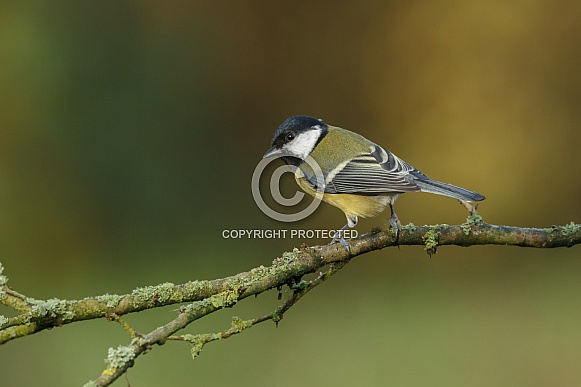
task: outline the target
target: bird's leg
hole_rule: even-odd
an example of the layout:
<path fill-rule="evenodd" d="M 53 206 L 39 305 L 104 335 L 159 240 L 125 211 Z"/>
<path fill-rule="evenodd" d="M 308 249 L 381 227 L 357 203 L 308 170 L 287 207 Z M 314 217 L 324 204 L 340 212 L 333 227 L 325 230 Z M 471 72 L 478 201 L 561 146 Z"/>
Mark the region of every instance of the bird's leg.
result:
<path fill-rule="evenodd" d="M 459 202 L 469 211 L 471 215 L 478 215 L 477 211 L 478 203 L 474 204 L 468 202 L 463 200 L 459 199 Z"/>
<path fill-rule="evenodd" d="M 340 242 L 345 248 L 349 254 L 350 255 L 351 254 L 349 245 L 343 236 L 345 230 L 349 228 L 349 224 L 344 225 L 340 230 L 336 231 L 332 240 L 330 243 L 331 244 L 338 242 Z"/>
<path fill-rule="evenodd" d="M 358 220 L 357 216 L 347 216 L 348 223 L 335 233 L 335 234 L 330 244 L 332 244 L 336 242 L 339 242 L 345 247 L 350 257 L 351 253 L 350 248 L 347 242 L 343 236 L 344 232 L 349 228 L 351 228 L 355 227 L 358 221 Z"/>
<path fill-rule="evenodd" d="M 393 204 L 394 203 L 389 203 L 391 214 L 389 221 L 390 226 L 393 228 L 395 236 L 395 242 L 396 246 L 398 244 L 399 236 L 399 227 L 401 224 L 398 217 L 394 211 Z"/>

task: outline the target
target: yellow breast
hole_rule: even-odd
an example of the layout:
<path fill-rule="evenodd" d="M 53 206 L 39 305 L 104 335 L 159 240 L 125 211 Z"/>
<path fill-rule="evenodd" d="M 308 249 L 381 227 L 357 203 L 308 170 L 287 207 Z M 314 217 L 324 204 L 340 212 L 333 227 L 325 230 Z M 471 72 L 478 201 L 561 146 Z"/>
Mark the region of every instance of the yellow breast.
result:
<path fill-rule="evenodd" d="M 394 200 L 397 195 L 386 195 L 374 196 L 350 194 L 330 194 L 324 193 L 322 200 L 342 210 L 348 218 L 357 217 L 367 218 L 376 216 L 383 212 L 390 201 Z M 297 174 L 295 177 L 298 185 L 308 194 L 314 197 L 316 192 L 311 186 L 305 178 Z"/>

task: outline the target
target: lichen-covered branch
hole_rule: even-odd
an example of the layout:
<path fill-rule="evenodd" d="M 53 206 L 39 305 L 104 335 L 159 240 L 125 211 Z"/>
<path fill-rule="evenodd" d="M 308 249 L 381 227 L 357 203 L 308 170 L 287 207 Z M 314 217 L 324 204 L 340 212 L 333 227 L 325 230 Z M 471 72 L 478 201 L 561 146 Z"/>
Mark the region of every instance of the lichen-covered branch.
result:
<path fill-rule="evenodd" d="M 175 340 L 188 342 L 192 346 L 191 351 L 193 358 L 197 357 L 202 350 L 204 345 L 210 342 L 231 337 L 254 325 L 270 320 L 277 324 L 282 319 L 284 314 L 306 294 L 348 264 L 349 258 L 332 264 L 330 268 L 311 281 L 301 281 L 296 284 L 288 285 L 294 290 L 292 296 L 270 314 L 251 320 L 243 321 L 237 317 L 233 317 L 231 328 L 224 332 L 206 334 L 170 336 L 175 332 L 202 317 L 224 307 L 233 306 L 240 298 L 239 288 L 187 306 L 181 309 L 180 313 L 176 319 L 146 335 L 134 337 L 129 346 L 120 346 L 116 349 L 110 348 L 107 360 L 108 366 L 102 373 L 97 380 L 89 382 L 88 385 L 103 386 L 108 386 L 131 367 L 138 356 L 151 348 L 152 344 L 162 344 L 167 340 Z"/>
<path fill-rule="evenodd" d="M 0 303 L 17 311 L 18 316 L 7 318 L 0 315 L 0 344 L 46 329 L 88 319 L 107 318 L 119 321 L 119 317 L 126 314 L 167 305 L 190 303 L 181 309 L 178 317 L 167 324 L 146 335 L 135 334 L 131 344 L 110 350 L 109 365 L 96 385 L 106 385 L 120 375 L 133 364 L 134 359 L 153 345 L 162 343 L 169 337 L 195 320 L 224 307 L 233 305 L 240 300 L 285 285 L 295 286 L 303 275 L 314 272 L 331 263 L 348 262 L 348 259 L 372 251 L 395 245 L 394 234 L 390 231 L 376 230 L 349 241 L 350 253 L 340 244 L 310 247 L 305 246 L 283 254 L 267 267 L 262 266 L 229 277 L 213 280 L 193 281 L 178 285 L 170 283 L 138 288 L 129 294 L 121 295 L 105 295 L 77 300 L 61 300 L 57 299 L 37 300 L 11 289 L 0 265 Z M 481 245 L 507 245 L 540 248 L 569 247 L 581 243 L 581 225 L 572 223 L 548 228 L 525 228 L 489 225 L 474 211 L 465 224 L 452 226 L 448 225 L 422 226 L 409 225 L 401 227 L 398 245 L 422 245 L 429 254 L 435 253 L 439 246 L 450 245 L 466 246 Z M 269 319 L 276 321 L 286 310 L 284 305 L 295 305 L 291 297 L 291 304 L 284 303 L 280 312 L 275 311 Z M 129 332 L 131 327 L 123 326 Z M 304 293 L 295 291 L 295 295 Z"/>
<path fill-rule="evenodd" d="M 243 289 L 245 295 L 256 294 L 288 282 L 293 278 L 312 272 L 327 264 L 345 259 L 349 255 L 339 243 L 329 246 L 320 246 L 291 253 L 286 253 L 269 267 L 261 267 L 229 277 L 212 280 L 194 281 L 177 285 L 171 283 L 137 288 L 132 293 L 123 295 L 105 295 L 77 300 L 61 300 L 57 299 L 37 300 L 19 293 L 7 286 L 8 279 L 0 273 L 0 303 L 19 311 L 19 316 L 9 318 L 0 317 L 0 345 L 10 340 L 50 328 L 88 319 L 103 318 L 114 314 L 120 316 L 130 313 L 168 305 L 199 301 L 236 287 Z M 493 244 L 540 248 L 569 247 L 581 242 L 581 225 L 572 223 L 565 226 L 555 226 L 548 228 L 525 228 L 491 225 L 483 222 L 479 215 L 474 214 L 462 225 L 415 226 L 411 224 L 401 228 L 398 245 L 423 245 L 429 253 L 434 253 L 438 246 L 449 245 L 468 246 Z M 390 231 L 377 230 L 349 242 L 352 257 L 371 251 L 395 245 L 393 235 Z"/>

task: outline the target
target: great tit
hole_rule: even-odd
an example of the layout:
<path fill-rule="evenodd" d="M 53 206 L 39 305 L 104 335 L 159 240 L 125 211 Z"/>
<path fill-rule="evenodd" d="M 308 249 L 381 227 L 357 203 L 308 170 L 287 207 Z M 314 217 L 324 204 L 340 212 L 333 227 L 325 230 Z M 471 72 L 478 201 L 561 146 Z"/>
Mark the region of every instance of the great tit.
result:
<path fill-rule="evenodd" d="M 295 167 L 295 177 L 297 184 L 307 193 L 313 196 L 322 191 L 322 200 L 342 210 L 347 218 L 347 224 L 336 233 L 331 243 L 339 241 L 349 251 L 348 245 L 342 235 L 345 230 L 356 225 L 359 217 L 364 218 L 378 216 L 388 205 L 391 211 L 390 224 L 394 229 L 396 244 L 399 236 L 399 220 L 392 206 L 398 195 L 408 192 L 427 192 L 446 196 L 471 202 L 478 202 L 486 199 L 483 195 L 463 188 L 429 179 L 427 176 L 387 150 L 358 134 L 345 129 L 329 125 L 319 119 L 306 116 L 294 116 L 285 120 L 276 130 L 272 137 L 272 146 L 262 158 L 279 157 L 288 165 Z M 319 165 L 322 176 L 317 177 L 318 168 L 312 168 L 308 162 L 309 156 Z"/>

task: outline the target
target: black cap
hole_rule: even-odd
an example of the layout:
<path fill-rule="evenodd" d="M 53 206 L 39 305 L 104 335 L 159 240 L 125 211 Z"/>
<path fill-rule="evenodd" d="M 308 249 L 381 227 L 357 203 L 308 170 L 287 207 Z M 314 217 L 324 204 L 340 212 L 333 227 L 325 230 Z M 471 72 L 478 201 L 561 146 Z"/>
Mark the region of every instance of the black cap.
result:
<path fill-rule="evenodd" d="M 279 126 L 275 132 L 272 137 L 273 144 L 277 138 L 281 133 L 286 132 L 292 132 L 296 134 L 304 131 L 315 126 L 318 126 L 325 130 L 328 126 L 320 119 L 315 118 L 307 116 L 293 116 L 288 118 Z"/>

